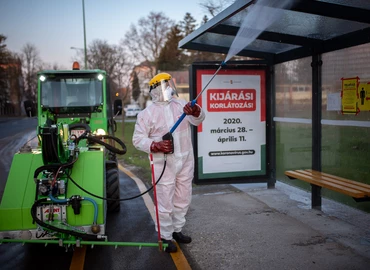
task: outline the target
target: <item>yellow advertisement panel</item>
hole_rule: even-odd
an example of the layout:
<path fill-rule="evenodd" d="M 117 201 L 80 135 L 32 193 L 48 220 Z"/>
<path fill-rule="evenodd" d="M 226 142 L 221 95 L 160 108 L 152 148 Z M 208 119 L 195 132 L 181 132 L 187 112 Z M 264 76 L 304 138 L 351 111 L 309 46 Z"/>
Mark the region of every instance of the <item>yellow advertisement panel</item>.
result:
<path fill-rule="evenodd" d="M 358 112 L 357 102 L 358 100 L 358 91 L 357 93 L 359 77 L 355 77 L 357 78 L 342 78 L 342 90 L 341 94 L 342 100 L 342 114 L 357 114 Z"/>
<path fill-rule="evenodd" d="M 367 83 L 360 83 L 358 87 L 358 98 L 359 96 L 358 103 L 358 107 L 360 111 L 370 111 L 370 82 L 365 82 Z"/>

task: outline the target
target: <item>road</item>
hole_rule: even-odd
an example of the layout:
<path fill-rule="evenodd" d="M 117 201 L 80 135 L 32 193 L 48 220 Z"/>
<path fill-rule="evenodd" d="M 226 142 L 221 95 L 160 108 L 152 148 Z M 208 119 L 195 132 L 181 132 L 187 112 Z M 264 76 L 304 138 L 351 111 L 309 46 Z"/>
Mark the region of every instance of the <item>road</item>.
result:
<path fill-rule="evenodd" d="M 213 185 L 202 185 L 193 187 L 192 205 L 187 217 L 187 223 L 184 232 L 194 237 L 191 245 L 181 245 L 181 254 L 185 254 L 192 269 L 233 269 L 237 270 L 252 269 L 369 269 L 370 261 L 370 218 L 369 214 L 323 198 L 323 211 L 310 209 L 310 193 L 278 182 L 275 189 L 266 188 L 266 182 L 257 184 Z M 170 255 L 155 248 L 122 247 L 100 246 L 67 252 L 58 246 L 33 244 L 2 244 L 0 248 L 0 269 L 93 269 L 190 269 L 190 267 L 179 267 L 178 252 Z M 153 205 L 149 195 L 134 200 L 121 202 L 121 212 L 107 216 L 107 234 L 110 241 L 137 242 L 146 242 L 155 243 L 157 239 L 153 219 Z M 143 192 L 143 184 L 128 171 L 120 167 L 121 198 L 131 197 Z M 2 135 L 1 142 L 7 140 L 17 145 L 17 133 L 9 138 Z M 23 120 L 18 124 L 9 124 L 0 127 L 3 130 L 12 126 L 25 126 Z"/>
<path fill-rule="evenodd" d="M 92 248 L 78 249 L 67 252 L 59 246 L 34 244 L 1 244 L 0 249 L 0 261 L 1 269 L 71 269 L 177 269 L 170 255 L 154 247 L 125 247 L 99 246 Z M 158 243 L 157 235 L 155 231 L 153 218 L 148 209 L 148 203 L 140 196 L 137 200 L 121 201 L 121 212 L 107 215 L 106 229 L 109 241 Z M 1 196 L 3 192 L 13 156 L 25 143 L 31 140 L 31 145 L 38 141 L 32 140 L 36 134 L 37 119 L 32 118 L 22 119 L 0 119 L 0 142 L 1 166 L 0 170 L 1 182 Z M 120 170 L 121 199 L 131 197 L 141 193 L 135 181 L 124 170 Z"/>
<path fill-rule="evenodd" d="M 0 157 L 1 155 L 0 164 L 0 202 L 4 191 L 6 181 L 9 171 L 13 156 L 20 148 L 30 140 L 36 137 L 37 118 L 0 118 Z"/>

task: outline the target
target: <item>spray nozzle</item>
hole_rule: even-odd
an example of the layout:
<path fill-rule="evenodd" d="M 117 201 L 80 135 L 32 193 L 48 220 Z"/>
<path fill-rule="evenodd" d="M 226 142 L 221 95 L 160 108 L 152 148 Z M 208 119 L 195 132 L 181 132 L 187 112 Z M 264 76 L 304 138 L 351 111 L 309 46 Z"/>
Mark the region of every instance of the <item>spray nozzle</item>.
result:
<path fill-rule="evenodd" d="M 226 62 L 224 61 L 222 61 L 221 64 L 222 67 L 226 66 Z"/>

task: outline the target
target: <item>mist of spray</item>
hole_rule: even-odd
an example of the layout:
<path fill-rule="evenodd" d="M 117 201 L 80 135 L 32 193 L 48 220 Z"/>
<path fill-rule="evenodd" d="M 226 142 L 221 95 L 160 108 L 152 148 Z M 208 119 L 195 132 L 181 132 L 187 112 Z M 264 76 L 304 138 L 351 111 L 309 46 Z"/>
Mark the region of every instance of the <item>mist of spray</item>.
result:
<path fill-rule="evenodd" d="M 194 106 L 197 100 L 206 89 L 209 84 L 215 77 L 222 67 L 225 66 L 227 61 L 232 57 L 237 54 L 252 42 L 265 30 L 273 23 L 281 17 L 283 13 L 283 8 L 287 8 L 291 5 L 294 0 L 260 0 L 250 8 L 245 18 L 244 18 L 240 28 L 236 36 L 233 41 L 226 58 L 221 64 L 214 74 L 202 90 L 195 99 L 191 102 L 191 106 Z M 163 136 L 163 140 L 164 139 L 172 138 L 172 134 L 185 117 L 186 115 L 184 112 L 168 133 Z"/>
<path fill-rule="evenodd" d="M 224 62 L 227 62 L 232 57 L 236 55 L 247 46 L 253 42 L 260 34 L 275 22 L 281 17 L 284 11 L 284 8 L 289 8 L 292 4 L 294 0 L 259 0 L 252 6 L 248 10 L 248 12 L 243 21 L 236 36 L 235 37 L 230 47 L 226 58 Z"/>

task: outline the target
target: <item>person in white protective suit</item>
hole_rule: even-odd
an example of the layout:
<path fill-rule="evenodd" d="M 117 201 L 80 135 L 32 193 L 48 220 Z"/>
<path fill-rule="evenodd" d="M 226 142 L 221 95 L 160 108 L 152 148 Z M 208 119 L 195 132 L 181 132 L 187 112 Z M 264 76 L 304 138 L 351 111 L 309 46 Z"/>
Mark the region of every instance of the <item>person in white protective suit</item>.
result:
<path fill-rule="evenodd" d="M 175 98 L 176 88 L 170 74 L 166 73 L 159 73 L 149 81 L 150 93 L 153 103 L 138 114 L 133 136 L 133 145 L 138 149 L 147 153 L 153 153 L 154 174 L 157 181 L 163 170 L 166 157 L 166 167 L 162 177 L 156 186 L 161 237 L 163 242 L 169 244 L 165 252 L 176 252 L 177 248 L 173 240 L 182 243 L 191 243 L 191 237 L 184 235 L 181 231 L 185 223 L 185 216 L 187 212 L 191 201 L 192 191 L 192 183 L 194 172 L 194 157 L 191 136 L 191 128 L 190 124 L 198 126 L 205 118 L 205 113 L 198 104 L 191 106 L 191 102 Z M 172 132 L 173 141 L 161 138 L 168 133 L 183 113 L 187 115 L 176 129 Z"/>

